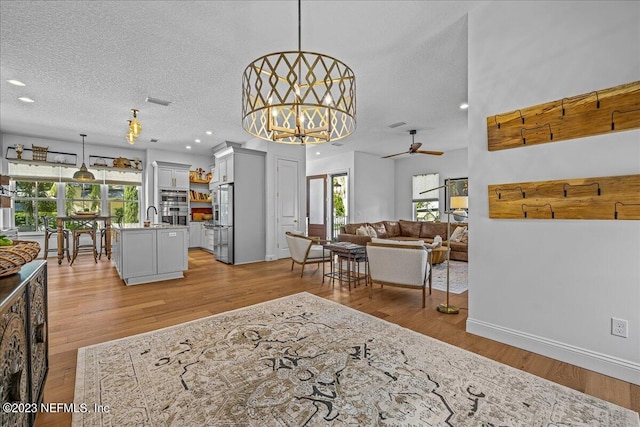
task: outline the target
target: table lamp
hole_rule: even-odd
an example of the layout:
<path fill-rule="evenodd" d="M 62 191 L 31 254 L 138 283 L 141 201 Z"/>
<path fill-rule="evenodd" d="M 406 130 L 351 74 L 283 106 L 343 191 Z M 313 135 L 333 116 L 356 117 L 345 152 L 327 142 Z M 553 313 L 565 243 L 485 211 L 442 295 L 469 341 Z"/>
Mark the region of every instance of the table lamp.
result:
<path fill-rule="evenodd" d="M 468 209 L 468 196 L 454 196 L 450 198 L 450 208 L 454 209 L 452 213 L 456 221 L 460 222 L 464 221 L 467 217 L 467 213 L 464 209 Z"/>

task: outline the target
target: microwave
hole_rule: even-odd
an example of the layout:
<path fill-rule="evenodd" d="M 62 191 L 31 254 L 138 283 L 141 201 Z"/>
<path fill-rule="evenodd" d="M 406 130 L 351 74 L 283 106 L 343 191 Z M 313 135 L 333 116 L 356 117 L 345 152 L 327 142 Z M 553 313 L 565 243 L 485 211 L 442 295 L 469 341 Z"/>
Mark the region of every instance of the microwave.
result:
<path fill-rule="evenodd" d="M 188 196 L 187 191 L 163 190 L 161 190 L 160 195 L 160 204 L 165 206 L 172 205 L 188 205 Z"/>

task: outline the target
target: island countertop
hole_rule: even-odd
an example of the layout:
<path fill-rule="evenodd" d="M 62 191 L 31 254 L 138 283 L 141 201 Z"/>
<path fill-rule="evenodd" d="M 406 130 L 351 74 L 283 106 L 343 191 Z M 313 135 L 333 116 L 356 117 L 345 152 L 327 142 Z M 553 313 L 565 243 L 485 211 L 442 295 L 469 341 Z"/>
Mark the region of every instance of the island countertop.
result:
<path fill-rule="evenodd" d="M 112 224 L 113 229 L 126 230 L 130 230 L 153 229 L 188 229 L 188 226 L 184 225 L 173 225 L 165 223 L 153 223 L 148 227 L 144 227 L 144 224 L 140 223 L 126 223 L 122 224 Z"/>

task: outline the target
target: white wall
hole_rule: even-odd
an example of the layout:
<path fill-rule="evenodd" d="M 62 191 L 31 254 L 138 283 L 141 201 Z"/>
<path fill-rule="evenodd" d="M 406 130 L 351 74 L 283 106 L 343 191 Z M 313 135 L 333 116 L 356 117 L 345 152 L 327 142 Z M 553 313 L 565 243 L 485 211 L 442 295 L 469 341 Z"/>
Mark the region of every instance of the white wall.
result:
<path fill-rule="evenodd" d="M 640 73 L 640 2 L 505 2 L 499 1 L 474 9 L 469 15 L 469 182 L 472 236 L 469 249 L 469 304 L 468 331 L 635 383 L 640 383 L 640 221 L 588 220 L 500 220 L 488 218 L 487 188 L 489 184 L 635 174 L 640 173 L 640 130 L 635 130 L 488 153 L 486 118 L 492 115 L 638 80 Z M 611 316 L 629 320 L 629 338 L 611 336 Z"/>
<path fill-rule="evenodd" d="M 353 206 L 351 222 L 355 223 L 364 222 L 377 222 L 383 220 L 391 220 L 396 219 L 394 196 L 395 188 L 394 161 L 389 159 L 382 159 L 378 156 L 361 152 L 354 152 L 353 185 Z"/>
<path fill-rule="evenodd" d="M 298 182 L 294 184 L 298 186 L 300 199 L 298 209 L 299 215 L 298 220 L 298 224 L 305 224 L 306 206 L 306 182 L 305 178 L 306 160 L 305 147 L 300 145 L 273 143 L 255 138 L 246 142 L 241 147 L 266 152 L 266 234 L 266 261 L 278 259 L 277 238 L 277 225 L 276 216 L 277 212 L 276 197 L 276 185 L 277 181 L 276 174 L 276 167 L 278 159 L 285 159 L 297 161 L 299 165 L 298 174 Z"/>
<path fill-rule="evenodd" d="M 419 155 L 415 155 L 402 159 L 395 160 L 395 207 L 396 219 L 401 219 L 412 220 L 412 176 L 422 174 L 439 173 L 440 185 L 444 184 L 446 179 L 468 177 L 468 149 L 464 148 L 459 150 L 447 151 L 441 156 Z M 440 217 L 445 221 L 444 208 L 445 192 L 442 188 L 440 191 Z"/>

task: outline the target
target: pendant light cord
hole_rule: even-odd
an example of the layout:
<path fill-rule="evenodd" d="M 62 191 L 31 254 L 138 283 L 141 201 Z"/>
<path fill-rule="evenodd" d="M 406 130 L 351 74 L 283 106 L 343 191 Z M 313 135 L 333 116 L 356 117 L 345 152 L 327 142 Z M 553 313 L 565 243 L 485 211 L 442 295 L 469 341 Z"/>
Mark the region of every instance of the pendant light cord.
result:
<path fill-rule="evenodd" d="M 298 0 L 298 49 L 300 53 L 301 51 L 301 0 Z"/>

